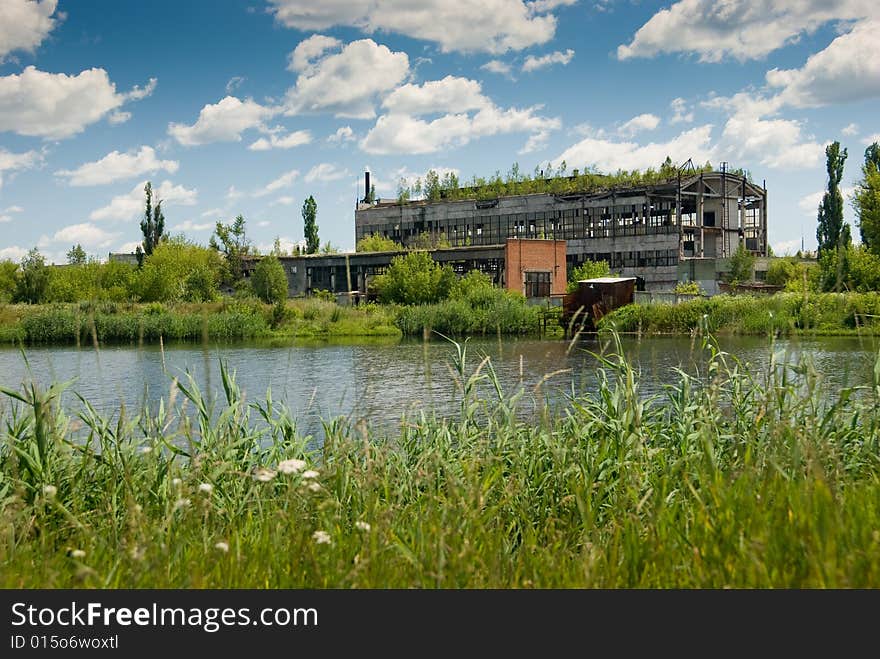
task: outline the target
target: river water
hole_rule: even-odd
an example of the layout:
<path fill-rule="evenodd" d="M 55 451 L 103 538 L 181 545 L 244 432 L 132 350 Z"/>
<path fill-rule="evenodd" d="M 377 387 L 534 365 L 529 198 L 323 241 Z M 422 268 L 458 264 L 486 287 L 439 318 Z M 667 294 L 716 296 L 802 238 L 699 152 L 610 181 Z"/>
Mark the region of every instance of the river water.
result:
<path fill-rule="evenodd" d="M 123 404 L 130 410 L 168 398 L 173 378 L 190 373 L 201 389 L 215 396 L 222 393 L 219 366 L 225 360 L 248 400 L 262 400 L 270 388 L 274 400 L 285 403 L 297 416 L 301 431 L 320 435 L 321 421 L 342 415 L 354 422 L 362 418 L 390 428 L 404 416 L 432 410 L 441 415 L 455 413 L 460 399 L 453 371 L 455 347 L 444 341 L 395 340 L 365 343 L 359 342 L 267 344 L 188 344 L 91 347 L 28 347 L 24 353 L 14 348 L 0 348 L 0 385 L 16 389 L 32 379 L 44 387 L 55 380 L 72 382 L 62 402 L 72 412 L 80 405 L 73 392 L 79 393 L 100 410 L 112 414 Z M 563 402 L 565 391 L 595 387 L 597 360 L 590 352 L 601 352 L 607 343 L 591 338 L 572 343 L 561 340 L 473 338 L 467 341 L 467 369 L 470 373 L 488 355 L 506 393 L 524 388 L 523 409 L 527 412 L 546 402 Z M 828 337 L 771 340 L 765 337 L 722 337 L 719 346 L 751 369 L 765 369 L 773 351 L 790 363 L 808 355 L 831 392 L 848 385 L 869 384 L 880 341 L 876 338 Z M 693 374 L 704 361 L 699 339 L 684 337 L 622 338 L 625 353 L 641 371 L 642 390 L 648 394 L 679 380 L 678 367 Z"/>

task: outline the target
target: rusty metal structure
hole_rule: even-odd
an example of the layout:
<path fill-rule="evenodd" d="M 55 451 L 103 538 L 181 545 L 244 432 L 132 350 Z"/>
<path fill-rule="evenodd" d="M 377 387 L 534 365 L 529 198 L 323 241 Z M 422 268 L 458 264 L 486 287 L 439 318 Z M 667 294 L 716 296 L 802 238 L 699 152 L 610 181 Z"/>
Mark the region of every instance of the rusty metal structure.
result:
<path fill-rule="evenodd" d="M 575 326 L 582 330 L 594 330 L 597 322 L 605 315 L 618 308 L 634 302 L 636 283 L 636 277 L 603 277 L 578 281 L 575 291 L 564 296 L 561 324 L 567 331 L 570 326 Z"/>

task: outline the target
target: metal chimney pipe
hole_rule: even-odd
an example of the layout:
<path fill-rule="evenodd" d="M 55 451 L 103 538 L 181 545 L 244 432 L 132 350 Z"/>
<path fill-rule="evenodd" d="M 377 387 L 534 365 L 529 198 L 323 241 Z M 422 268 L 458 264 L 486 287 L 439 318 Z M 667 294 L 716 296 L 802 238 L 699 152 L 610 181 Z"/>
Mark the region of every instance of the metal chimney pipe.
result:
<path fill-rule="evenodd" d="M 365 171 L 364 179 L 365 183 L 365 187 L 364 202 L 368 201 L 370 197 L 370 171 Z"/>

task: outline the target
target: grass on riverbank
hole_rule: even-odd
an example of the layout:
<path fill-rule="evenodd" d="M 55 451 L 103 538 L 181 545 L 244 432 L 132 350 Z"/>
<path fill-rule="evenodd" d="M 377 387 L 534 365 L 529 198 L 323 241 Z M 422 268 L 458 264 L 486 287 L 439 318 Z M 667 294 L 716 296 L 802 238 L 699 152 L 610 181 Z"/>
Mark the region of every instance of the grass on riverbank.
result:
<path fill-rule="evenodd" d="M 158 342 L 160 337 L 166 340 L 229 340 L 268 337 L 278 338 L 293 337 L 302 338 L 348 336 L 399 336 L 400 332 L 394 325 L 394 316 L 390 311 L 374 305 L 355 308 L 340 307 L 334 303 L 315 299 L 287 301 L 282 314 L 274 307 L 253 300 L 195 304 L 164 304 L 86 303 L 31 306 L 27 305 L 0 305 L 0 343 L 26 343 L 79 344 L 122 342 Z"/>
<path fill-rule="evenodd" d="M 832 335 L 865 334 L 880 334 L 880 292 L 865 293 L 810 293 L 779 293 L 771 296 L 725 295 L 697 299 L 675 305 L 669 304 L 631 305 L 620 308 L 600 321 L 600 327 L 616 327 L 618 331 L 650 333 L 689 333 L 700 329 L 704 316 L 709 332 L 720 334 L 786 335 L 797 334 Z"/>
<path fill-rule="evenodd" d="M 685 375 L 661 396 L 645 400 L 639 393 L 639 376 L 623 358 L 606 357 L 598 391 L 575 395 L 565 410 L 523 422 L 516 414 L 519 397 L 502 393 L 487 359 L 479 363 L 462 348 L 450 352 L 462 405 L 455 419 L 410 418 L 389 436 L 334 420 L 326 422 L 323 448 L 310 453 L 289 412 L 275 400 L 244 402 L 231 374 L 223 372 L 225 399 L 215 411 L 191 381 L 180 384 L 160 408 L 103 419 L 86 401 L 72 418 L 57 407 L 59 388 L 10 391 L 0 404 L 0 586 L 7 587 L 690 587 L 880 587 L 880 362 L 871 388 L 824 394 L 808 361 L 794 367 L 771 366 L 754 376 L 708 342 L 709 362 L 699 381 Z M 75 427 L 88 435 L 88 445 L 71 440 Z"/>

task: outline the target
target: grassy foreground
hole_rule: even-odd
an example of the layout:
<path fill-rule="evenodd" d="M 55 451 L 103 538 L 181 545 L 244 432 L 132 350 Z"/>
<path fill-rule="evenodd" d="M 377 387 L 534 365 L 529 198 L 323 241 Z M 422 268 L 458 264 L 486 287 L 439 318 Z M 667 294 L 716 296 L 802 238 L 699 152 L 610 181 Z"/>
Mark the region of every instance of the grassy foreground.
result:
<path fill-rule="evenodd" d="M 639 393 L 639 379 L 624 358 L 603 357 L 599 390 L 574 395 L 565 409 L 525 422 L 515 414 L 519 398 L 502 393 L 487 359 L 477 364 L 462 346 L 450 351 L 461 399 L 461 412 L 455 419 L 409 418 L 390 436 L 337 421 L 326 422 L 323 448 L 310 452 L 291 415 L 275 400 L 245 403 L 231 374 L 223 370 L 224 400 L 215 410 L 191 382 L 179 383 L 159 409 L 103 418 L 85 400 L 76 417 L 67 417 L 57 406 L 60 387 L 6 391 L 0 414 L 3 441 L 0 456 L 0 587 L 661 587 L 879 587 L 880 578 L 880 360 L 871 386 L 826 395 L 808 363 L 789 368 L 776 364 L 753 376 L 707 341 L 708 367 L 698 378 L 685 375 L 662 396 L 646 399 Z M 88 445 L 72 440 L 75 429 L 89 437 Z"/>
<path fill-rule="evenodd" d="M 600 327 L 616 327 L 618 331 L 650 333 L 693 333 L 705 324 L 711 333 L 720 334 L 784 335 L 799 334 L 828 335 L 880 334 L 880 292 L 864 293 L 778 293 L 770 296 L 720 295 L 676 304 L 627 305 L 600 320 Z"/>

